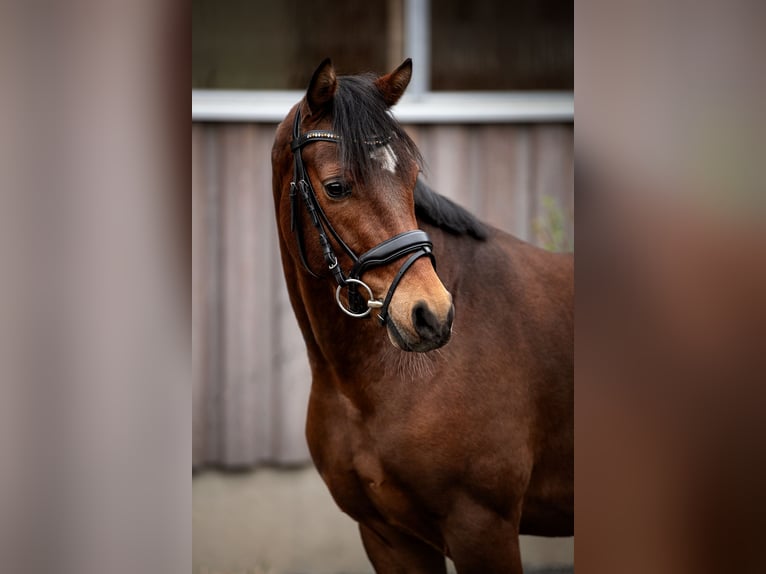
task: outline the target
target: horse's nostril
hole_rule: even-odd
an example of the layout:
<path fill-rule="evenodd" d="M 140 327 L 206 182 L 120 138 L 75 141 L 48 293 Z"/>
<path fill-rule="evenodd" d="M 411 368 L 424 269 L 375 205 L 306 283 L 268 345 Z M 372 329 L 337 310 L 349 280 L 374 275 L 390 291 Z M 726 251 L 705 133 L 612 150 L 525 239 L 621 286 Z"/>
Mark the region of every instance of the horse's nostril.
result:
<path fill-rule="evenodd" d="M 442 336 L 445 329 L 448 333 L 450 331 L 452 313 L 448 316 L 445 326 L 441 323 L 425 301 L 420 301 L 413 306 L 412 315 L 412 320 L 415 331 L 424 339 L 435 339 Z"/>

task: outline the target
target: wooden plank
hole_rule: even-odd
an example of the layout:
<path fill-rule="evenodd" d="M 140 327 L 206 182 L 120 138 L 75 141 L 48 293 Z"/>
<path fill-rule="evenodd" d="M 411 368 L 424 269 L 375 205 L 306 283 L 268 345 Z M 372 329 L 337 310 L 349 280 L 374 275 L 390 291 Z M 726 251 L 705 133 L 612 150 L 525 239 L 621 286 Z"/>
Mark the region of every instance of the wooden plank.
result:
<path fill-rule="evenodd" d="M 260 360 L 264 368 L 258 368 L 258 413 L 264 412 L 268 414 L 262 422 L 267 431 L 261 439 L 259 435 L 259 450 L 268 461 L 276 461 L 275 444 L 279 426 L 284 423 L 282 414 L 274 408 L 276 386 L 275 339 L 275 326 L 273 312 L 276 297 L 274 279 L 275 271 L 274 262 L 279 252 L 271 189 L 271 151 L 276 126 L 259 124 L 248 126 L 253 139 L 254 147 L 250 160 L 254 165 L 254 186 L 252 190 L 255 202 L 255 223 L 257 235 L 257 258 L 254 262 L 258 275 L 259 291 L 256 302 L 258 306 L 257 320 L 259 329 L 258 340 Z"/>
<path fill-rule="evenodd" d="M 284 277 L 278 244 L 271 186 L 271 169 L 269 161 L 269 169 L 264 171 L 264 197 L 268 199 L 271 230 L 274 239 L 271 262 L 272 293 L 271 318 L 274 345 L 273 350 L 273 402 L 274 422 L 272 442 L 274 460 L 281 464 L 302 464 L 310 459 L 305 438 L 305 423 L 311 384 L 311 376 L 304 342 L 291 306 Z M 262 131 L 260 137 L 270 146 L 273 140 L 275 127 Z"/>
<path fill-rule="evenodd" d="M 310 460 L 305 437 L 305 424 L 311 384 L 311 376 L 304 341 L 297 324 L 289 298 L 280 263 L 275 267 L 273 275 L 276 286 L 276 296 L 273 316 L 276 346 L 275 361 L 275 378 L 274 409 L 278 416 L 276 428 L 275 453 L 276 461 L 287 464 L 295 464 Z"/>
<path fill-rule="evenodd" d="M 305 463 L 309 458 L 304 429 L 311 380 L 304 344 L 288 299 L 279 250 L 271 183 L 272 177 L 270 156 L 276 125 L 255 125 L 255 134 L 258 150 L 254 157 L 258 164 L 258 198 L 260 227 L 269 237 L 268 260 L 264 260 L 264 279 L 270 282 L 270 300 L 264 302 L 264 310 L 268 315 L 271 349 L 270 394 L 270 405 L 271 421 L 269 441 L 269 461 L 281 464 Z"/>
<path fill-rule="evenodd" d="M 483 209 L 479 215 L 489 223 L 526 240 L 529 236 L 528 207 L 528 192 L 530 184 L 529 151 L 529 135 L 527 126 L 487 126 L 482 128 L 482 145 L 484 162 L 482 169 L 485 174 L 483 193 Z"/>
<path fill-rule="evenodd" d="M 485 150 L 484 145 L 485 141 L 482 137 L 483 126 L 466 126 L 466 173 L 463 183 L 465 195 L 465 199 L 459 202 L 470 211 L 478 216 L 483 217 L 482 209 L 484 204 L 484 197 L 487 193 L 486 168 L 484 161 Z"/>
<path fill-rule="evenodd" d="M 251 126 L 233 125 L 223 128 L 222 140 L 224 175 L 222 189 L 224 221 L 224 362 L 223 425 L 225 462 L 231 466 L 248 465 L 269 457 L 272 425 L 271 400 L 271 329 L 268 306 L 271 299 L 271 282 L 264 272 L 264 262 L 269 262 L 272 243 L 271 230 L 258 201 L 258 171 L 263 169 L 262 161 L 254 160 L 260 152 Z"/>
<path fill-rule="evenodd" d="M 429 145 L 427 151 L 426 162 L 429 168 L 426 174 L 426 181 L 436 190 L 443 195 L 457 201 L 465 186 L 465 155 L 466 157 L 464 131 L 462 126 L 430 126 L 424 129 L 428 134 L 427 140 Z"/>
<path fill-rule="evenodd" d="M 204 126 L 193 123 L 192 128 L 192 352 L 192 461 L 194 468 L 204 463 L 206 435 L 205 422 L 205 407 L 207 376 L 207 363 L 209 359 L 207 346 L 209 339 L 209 317 L 207 311 L 207 279 L 211 271 L 208 265 L 207 251 L 208 247 L 208 229 L 206 223 L 207 210 L 204 153 Z"/>
<path fill-rule="evenodd" d="M 204 125 L 202 140 L 202 156 L 201 161 L 204 167 L 205 203 L 205 232 L 206 242 L 205 251 L 206 271 L 205 294 L 206 332 L 205 336 L 206 362 L 204 374 L 204 397 L 205 403 L 203 424 L 205 431 L 204 452 L 206 461 L 215 462 L 220 461 L 222 440 L 220 425 L 221 412 L 220 405 L 221 397 L 220 382 L 222 377 L 221 366 L 221 299 L 222 295 L 220 281 L 221 251 L 221 231 L 219 159 L 219 135 L 216 127 Z"/>
<path fill-rule="evenodd" d="M 556 124 L 534 126 L 533 131 L 533 157 L 532 167 L 534 173 L 532 195 L 530 199 L 530 220 L 538 225 L 549 226 L 551 217 L 550 211 L 546 206 L 546 201 L 553 201 L 558 214 L 564 217 L 566 234 L 570 239 L 573 235 L 573 223 L 572 218 L 574 182 L 573 177 L 573 131 L 571 126 Z"/>

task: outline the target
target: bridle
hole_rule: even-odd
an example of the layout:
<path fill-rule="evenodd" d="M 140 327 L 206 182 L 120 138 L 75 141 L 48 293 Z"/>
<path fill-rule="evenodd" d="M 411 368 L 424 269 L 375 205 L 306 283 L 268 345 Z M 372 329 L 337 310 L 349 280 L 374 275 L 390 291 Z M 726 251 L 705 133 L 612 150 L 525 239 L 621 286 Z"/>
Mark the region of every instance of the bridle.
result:
<path fill-rule="evenodd" d="M 427 233 L 421 230 L 411 230 L 396 235 L 382 242 L 359 256 L 343 240 L 333 227 L 318 201 L 302 160 L 301 149 L 314 141 L 340 142 L 341 137 L 331 131 L 313 130 L 300 135 L 300 109 L 295 116 L 291 146 L 294 156 L 294 176 L 290 186 L 291 230 L 295 233 L 301 264 L 312 277 L 320 278 L 308 265 L 304 251 L 302 226 L 298 211 L 298 199 L 302 200 L 313 226 L 316 230 L 325 261 L 337 284 L 335 296 L 338 306 L 349 316 L 359 318 L 368 316 L 373 308 L 380 308 L 378 318 L 384 326 L 388 319 L 388 308 L 394 293 L 407 270 L 421 257 L 428 256 L 434 265 L 435 261 L 432 251 L 432 243 Z M 406 255 L 411 255 L 402 265 L 392 282 L 383 301 L 376 300 L 371 288 L 361 280 L 362 275 L 372 268 L 384 266 Z M 344 275 L 327 232 L 327 230 L 354 263 L 348 274 Z M 349 309 L 344 306 L 339 296 L 343 287 L 348 287 Z M 387 139 L 375 138 L 364 142 L 373 147 L 387 144 Z M 366 303 L 356 287 L 362 287 L 369 295 Z"/>

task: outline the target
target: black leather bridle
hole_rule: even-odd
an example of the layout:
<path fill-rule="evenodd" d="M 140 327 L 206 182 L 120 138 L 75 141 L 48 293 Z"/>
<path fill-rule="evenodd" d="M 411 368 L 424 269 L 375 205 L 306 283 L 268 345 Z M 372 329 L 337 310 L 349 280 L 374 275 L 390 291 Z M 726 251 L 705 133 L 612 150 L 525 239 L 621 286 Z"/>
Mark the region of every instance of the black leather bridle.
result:
<path fill-rule="evenodd" d="M 333 227 L 318 201 L 302 160 L 301 149 L 314 141 L 340 142 L 341 137 L 330 131 L 313 130 L 300 135 L 300 110 L 295 115 L 291 148 L 294 155 L 294 178 L 290 185 L 291 229 L 295 234 L 301 263 L 308 273 L 315 277 L 320 277 L 309 268 L 304 251 L 302 226 L 298 211 L 298 200 L 302 201 L 317 232 L 325 261 L 337 284 L 336 293 L 337 304 L 348 315 L 359 318 L 368 316 L 373 308 L 381 309 L 377 317 L 384 326 L 388 319 L 388 308 L 396 288 L 406 272 L 418 258 L 428 256 L 435 265 L 431 241 L 427 233 L 419 229 L 403 232 L 386 240 L 359 256 L 343 240 Z M 370 269 L 386 265 L 406 255 L 411 255 L 402 265 L 391 284 L 383 301 L 376 300 L 370 287 L 360 279 Z M 351 270 L 345 276 L 328 235 L 327 230 L 353 262 Z M 341 303 L 340 293 L 343 287 L 348 287 L 349 309 Z M 375 138 L 365 142 L 372 147 L 386 145 L 388 140 Z M 367 302 L 359 293 L 357 287 L 367 290 L 368 298 Z"/>

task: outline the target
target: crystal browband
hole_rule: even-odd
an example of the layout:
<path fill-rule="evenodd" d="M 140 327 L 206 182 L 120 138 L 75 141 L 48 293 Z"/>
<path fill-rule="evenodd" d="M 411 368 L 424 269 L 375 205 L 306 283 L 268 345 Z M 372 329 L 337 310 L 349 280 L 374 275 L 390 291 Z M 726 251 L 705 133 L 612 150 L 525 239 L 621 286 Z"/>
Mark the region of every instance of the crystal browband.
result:
<path fill-rule="evenodd" d="M 333 132 L 320 130 L 313 130 L 305 133 L 293 140 L 291 147 L 293 151 L 302 147 L 312 141 L 322 141 L 339 142 L 342 138 Z M 376 147 L 388 144 L 392 140 L 391 136 L 385 137 L 379 137 L 375 136 L 371 138 L 364 140 L 365 144 L 372 147 Z"/>

